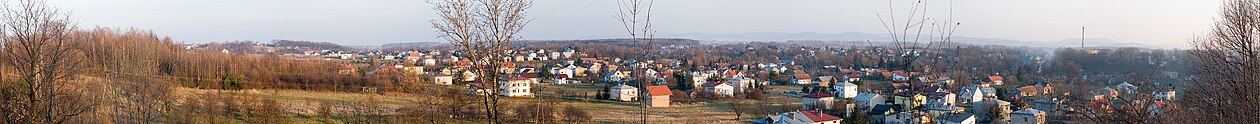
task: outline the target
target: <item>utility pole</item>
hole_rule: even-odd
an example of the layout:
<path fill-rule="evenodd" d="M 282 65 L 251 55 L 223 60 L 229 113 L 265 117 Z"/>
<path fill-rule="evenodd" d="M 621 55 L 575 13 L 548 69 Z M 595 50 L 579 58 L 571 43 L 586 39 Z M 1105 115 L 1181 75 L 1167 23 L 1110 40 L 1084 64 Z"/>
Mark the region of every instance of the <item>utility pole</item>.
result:
<path fill-rule="evenodd" d="M 1086 47 L 1084 46 L 1085 40 L 1085 28 L 1083 25 L 1081 29 L 1081 33 L 1082 31 L 1081 36 L 1081 48 L 1083 49 Z"/>

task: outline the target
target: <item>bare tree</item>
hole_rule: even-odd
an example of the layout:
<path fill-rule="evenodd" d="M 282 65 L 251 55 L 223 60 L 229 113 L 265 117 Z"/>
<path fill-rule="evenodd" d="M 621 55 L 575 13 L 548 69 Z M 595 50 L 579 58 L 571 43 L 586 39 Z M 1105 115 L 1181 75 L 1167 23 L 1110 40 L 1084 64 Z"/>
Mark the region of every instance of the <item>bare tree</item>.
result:
<path fill-rule="evenodd" d="M 888 58 L 890 62 L 881 62 L 885 68 L 899 68 L 906 71 L 911 72 L 917 71 L 914 64 L 924 55 L 939 55 L 931 52 L 938 51 L 931 48 L 934 47 L 939 47 L 943 44 L 950 43 L 953 34 L 957 27 L 960 23 L 952 19 L 952 7 L 947 9 L 951 13 L 942 19 L 929 17 L 929 2 L 920 0 L 910 4 L 908 10 L 904 11 L 906 15 L 902 16 L 897 16 L 890 13 L 897 13 L 896 9 L 893 1 L 889 1 L 889 15 L 876 13 L 891 39 L 892 50 L 899 56 Z M 933 60 L 932 64 L 935 64 L 937 59 L 928 57 Z M 880 60 L 885 60 L 881 56 Z"/>
<path fill-rule="evenodd" d="M 96 104 L 89 101 L 87 96 L 80 91 L 86 90 L 74 84 L 82 65 L 82 53 L 77 47 L 72 36 L 75 27 L 67 14 L 60 11 L 56 8 L 46 5 L 44 1 L 36 0 L 21 0 L 17 1 L 3 1 L 3 12 L 0 12 L 0 32 L 0 41 L 3 45 L 1 53 L 10 58 L 3 61 L 3 63 L 14 68 L 17 78 L 15 83 L 6 83 L 4 89 L 9 91 L 5 95 L 3 118 L 10 123 L 63 123 L 95 108 Z"/>
<path fill-rule="evenodd" d="M 614 16 L 617 20 L 621 22 L 625 30 L 631 37 L 632 42 L 639 46 L 643 46 L 644 53 L 638 58 L 647 59 L 654 59 L 651 51 L 654 49 L 652 42 L 655 32 L 652 28 L 651 17 L 651 11 L 654 0 L 618 0 L 618 12 Z M 638 83 L 639 89 L 646 89 L 648 79 L 645 75 L 654 75 L 652 74 L 646 74 L 647 67 L 635 64 L 631 67 L 638 73 L 633 75 Z M 648 112 L 647 108 L 647 100 L 640 100 L 640 109 L 641 123 L 647 123 L 647 116 Z M 639 94 L 638 98 L 648 98 L 650 95 L 647 90 L 639 90 Z M 613 71 L 617 70 L 609 70 Z"/>
<path fill-rule="evenodd" d="M 174 98 L 170 93 L 174 85 L 170 83 L 174 79 L 164 76 L 158 76 L 162 57 L 171 52 L 170 49 L 164 48 L 170 41 L 163 41 L 147 32 L 137 31 L 129 31 L 125 33 L 115 33 L 115 30 L 100 28 L 88 33 L 91 40 L 96 41 L 91 47 L 86 49 L 96 63 L 100 63 L 106 80 L 109 84 L 107 88 L 111 96 L 109 100 L 117 100 L 109 103 L 113 105 L 112 114 L 116 123 L 156 123 L 167 113 L 171 112 L 174 106 L 171 102 Z"/>
<path fill-rule="evenodd" d="M 433 27 L 437 29 L 440 37 L 445 39 L 451 43 L 463 57 L 471 61 L 473 66 L 467 70 L 479 76 L 475 83 L 484 85 L 485 94 L 480 94 L 483 98 L 483 104 L 486 108 L 487 121 L 496 124 L 499 120 L 499 85 L 498 80 L 507 74 L 499 73 L 500 64 L 507 62 L 502 57 L 508 56 L 506 51 L 512 50 L 511 43 L 519 38 L 518 34 L 528 22 L 526 18 L 526 10 L 532 6 L 532 1 L 528 0 L 440 0 L 431 2 L 441 19 L 432 21 Z"/>
<path fill-rule="evenodd" d="M 1205 122 L 1214 123 L 1257 123 L 1260 117 L 1260 97 L 1260 91 L 1254 89 L 1260 89 L 1260 1 L 1244 0 L 1229 0 L 1224 2 L 1221 8 L 1219 18 L 1210 32 L 1191 41 L 1194 47 L 1190 54 L 1195 55 L 1196 79 L 1186 91 L 1186 95 L 1181 102 L 1185 105 L 1187 115 L 1181 121 L 1201 123 Z"/>

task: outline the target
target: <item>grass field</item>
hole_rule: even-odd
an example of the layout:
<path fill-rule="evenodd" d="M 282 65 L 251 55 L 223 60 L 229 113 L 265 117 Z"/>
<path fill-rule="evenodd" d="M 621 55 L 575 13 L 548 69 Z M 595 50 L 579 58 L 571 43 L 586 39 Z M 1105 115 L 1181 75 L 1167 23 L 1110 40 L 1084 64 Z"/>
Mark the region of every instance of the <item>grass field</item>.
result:
<path fill-rule="evenodd" d="M 223 91 L 180 87 L 175 90 L 178 98 L 193 97 L 208 93 L 215 92 L 245 96 L 260 99 L 270 99 L 279 101 L 284 106 L 290 121 L 296 123 L 321 123 L 323 119 L 311 117 L 320 102 L 361 102 L 373 98 L 379 100 L 382 108 L 393 110 L 414 104 L 420 99 L 434 96 L 423 94 L 391 93 L 378 94 L 374 93 L 367 93 L 273 89 L 255 89 L 236 91 Z M 559 101 L 560 107 L 571 106 L 585 110 L 592 114 L 592 121 L 596 123 L 617 123 L 636 122 L 640 121 L 638 101 L 626 102 L 595 99 L 587 99 L 576 97 L 559 97 L 559 91 L 576 92 L 584 92 L 594 96 L 604 85 L 578 84 L 561 85 L 541 84 L 536 84 L 535 89 L 542 91 L 535 91 L 536 97 L 532 98 L 505 98 L 502 103 L 508 106 L 515 104 L 548 101 Z M 698 122 L 703 123 L 738 123 L 745 122 L 765 115 L 744 115 L 739 119 L 735 119 L 735 114 L 730 107 L 730 102 L 752 102 L 752 100 L 744 99 L 724 99 L 705 102 L 692 102 L 686 103 L 674 102 L 671 107 L 657 108 L 649 108 L 648 116 L 649 122 L 664 123 Z M 769 95 L 768 99 L 762 101 L 775 105 L 788 106 L 799 106 L 799 99 L 790 97 L 774 95 Z M 773 89 L 784 89 L 790 86 L 774 87 Z M 512 110 L 509 108 L 500 108 L 504 111 Z"/>

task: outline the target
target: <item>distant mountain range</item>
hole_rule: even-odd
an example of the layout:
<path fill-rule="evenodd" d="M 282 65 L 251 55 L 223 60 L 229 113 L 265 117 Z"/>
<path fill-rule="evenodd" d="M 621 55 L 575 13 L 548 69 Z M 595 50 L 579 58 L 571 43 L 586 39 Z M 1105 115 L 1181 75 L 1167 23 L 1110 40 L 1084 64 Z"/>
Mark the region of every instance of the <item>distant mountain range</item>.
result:
<path fill-rule="evenodd" d="M 836 41 L 890 41 L 890 35 L 886 34 L 878 34 L 851 32 L 835 34 L 833 33 L 817 33 L 813 32 L 791 33 L 762 32 L 760 33 L 718 34 L 704 33 L 688 33 L 664 35 L 658 37 L 684 38 L 713 42 L 735 42 L 758 41 L 782 41 L 805 40 Z M 1027 41 L 1003 39 L 982 38 L 961 36 L 953 36 L 952 41 L 959 43 L 986 45 L 1025 46 L 1040 47 L 1081 47 L 1081 38 L 1068 38 L 1057 41 Z M 1183 48 L 1183 46 L 1169 45 L 1156 45 L 1136 43 L 1128 43 L 1102 38 L 1089 38 L 1085 40 L 1085 47 L 1134 47 L 1164 49 L 1168 49 Z"/>

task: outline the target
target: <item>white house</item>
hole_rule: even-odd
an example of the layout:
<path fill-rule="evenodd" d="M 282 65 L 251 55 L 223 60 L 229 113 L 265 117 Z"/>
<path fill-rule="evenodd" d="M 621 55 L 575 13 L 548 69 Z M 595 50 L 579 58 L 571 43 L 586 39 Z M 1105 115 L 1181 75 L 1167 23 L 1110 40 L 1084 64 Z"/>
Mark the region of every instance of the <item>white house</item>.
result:
<path fill-rule="evenodd" d="M 959 92 L 961 96 L 956 99 L 959 101 L 965 103 L 977 102 L 981 101 L 984 97 L 983 89 L 982 91 L 979 87 L 964 87 L 962 91 Z"/>
<path fill-rule="evenodd" d="M 974 114 L 968 113 L 962 113 L 960 114 L 956 114 L 945 116 L 943 119 L 942 124 L 976 124 L 976 118 Z"/>
<path fill-rule="evenodd" d="M 957 105 L 956 100 L 957 95 L 952 93 L 946 92 L 931 92 L 929 93 L 924 93 L 927 97 L 926 101 L 926 105 L 930 108 L 943 107 L 951 107 Z"/>
<path fill-rule="evenodd" d="M 1004 81 L 1003 82 L 1004 78 L 1001 76 L 988 76 L 989 83 L 993 85 L 1002 85 Z"/>
<path fill-rule="evenodd" d="M 794 74 L 793 77 L 792 81 L 795 81 L 796 84 L 808 84 L 812 83 L 812 79 L 813 79 L 809 74 L 805 74 L 802 73 L 798 74 Z"/>
<path fill-rule="evenodd" d="M 849 81 L 847 82 L 857 81 L 861 81 L 861 76 L 857 74 L 850 74 L 845 76 L 844 75 L 844 80 Z"/>
<path fill-rule="evenodd" d="M 747 90 L 750 86 L 750 85 L 754 84 L 755 80 L 751 78 L 743 77 L 739 77 L 735 78 L 731 78 L 730 80 L 728 80 L 729 85 L 733 85 L 732 86 L 736 92 L 743 92 Z"/>
<path fill-rule="evenodd" d="M 443 74 L 439 74 L 436 76 L 434 76 L 434 81 L 436 84 L 445 85 L 452 85 L 452 84 L 454 77 L 455 76 Z"/>
<path fill-rule="evenodd" d="M 726 83 L 720 82 L 710 82 L 712 83 L 707 83 L 703 85 L 703 87 L 707 92 L 711 92 L 718 95 L 727 96 L 733 96 L 734 94 L 734 87 Z"/>
<path fill-rule="evenodd" d="M 472 71 L 464 71 L 463 74 L 463 79 L 464 77 L 463 81 L 475 81 L 477 77 L 477 75 L 476 74 L 471 72 Z"/>
<path fill-rule="evenodd" d="M 819 92 L 815 92 L 804 96 L 802 96 L 802 109 L 808 110 L 817 109 L 829 109 L 833 106 L 834 98 L 831 94 L 827 93 Z"/>
<path fill-rule="evenodd" d="M 609 99 L 615 100 L 626 101 L 631 101 L 636 100 L 636 96 L 637 98 L 639 93 L 638 88 L 632 86 L 624 85 L 626 84 L 622 84 L 620 85 L 611 87 L 609 90 Z"/>
<path fill-rule="evenodd" d="M 1011 113 L 1011 118 L 1010 120 L 1011 124 L 1042 124 L 1046 123 L 1046 120 L 1045 120 L 1047 116 L 1046 112 L 1031 108 L 1027 108 L 1025 109 L 1012 112 Z"/>
<path fill-rule="evenodd" d="M 884 103 L 884 98 L 878 94 L 866 93 L 859 93 L 853 100 L 852 102 L 858 105 L 856 107 L 860 108 L 869 107 L 878 104 Z"/>
<path fill-rule="evenodd" d="M 857 88 L 858 86 L 854 84 L 847 81 L 846 82 L 838 84 L 836 84 L 840 86 L 835 86 L 833 92 L 834 90 L 838 97 L 839 96 L 843 98 L 853 98 L 857 96 L 858 92 Z"/>
<path fill-rule="evenodd" d="M 712 74 L 708 73 L 696 72 L 692 72 L 692 76 L 691 80 L 693 85 L 693 87 L 702 87 L 703 84 L 707 83 L 707 78 Z"/>
<path fill-rule="evenodd" d="M 884 123 L 887 124 L 925 124 L 929 123 L 930 120 L 927 115 L 919 112 L 907 111 L 905 112 L 899 112 L 895 114 L 884 117 Z"/>
<path fill-rule="evenodd" d="M 1176 91 L 1174 90 L 1166 90 L 1168 91 L 1157 92 L 1153 93 L 1153 97 L 1159 99 L 1170 100 L 1175 100 L 1176 96 Z"/>
<path fill-rule="evenodd" d="M 561 85 L 571 83 L 575 83 L 570 80 L 570 76 L 566 74 L 557 74 L 552 77 L 553 79 L 553 83 L 556 84 Z"/>
<path fill-rule="evenodd" d="M 604 79 L 605 81 L 614 82 L 620 82 L 624 79 L 630 78 L 629 72 L 627 71 L 611 71 L 606 74 Z"/>
<path fill-rule="evenodd" d="M 422 63 L 426 66 L 435 66 L 437 65 L 437 61 L 436 59 L 428 58 L 429 59 L 424 59 Z"/>
<path fill-rule="evenodd" d="M 533 95 L 530 90 L 530 86 L 531 82 L 528 78 L 512 78 L 507 81 L 500 84 L 500 95 L 511 97 L 528 97 Z"/>

